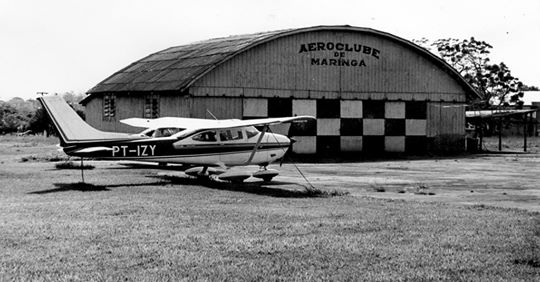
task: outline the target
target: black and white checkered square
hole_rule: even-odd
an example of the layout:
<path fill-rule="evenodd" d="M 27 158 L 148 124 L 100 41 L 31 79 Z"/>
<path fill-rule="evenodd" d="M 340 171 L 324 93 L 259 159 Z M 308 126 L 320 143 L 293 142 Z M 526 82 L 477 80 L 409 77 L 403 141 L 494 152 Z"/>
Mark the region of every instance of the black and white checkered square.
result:
<path fill-rule="evenodd" d="M 311 99 L 271 98 L 272 99 L 255 98 L 244 100 L 244 118 L 261 117 L 275 117 L 301 115 L 309 115 L 314 116 L 318 119 L 312 122 L 293 124 L 288 131 L 290 136 L 294 136 L 297 141 L 294 146 L 294 151 L 298 153 L 318 153 L 359 152 L 368 153 L 395 152 L 422 153 L 426 151 L 427 143 L 426 131 L 427 115 L 427 103 L 423 101 L 343 100 L 333 99 Z"/>

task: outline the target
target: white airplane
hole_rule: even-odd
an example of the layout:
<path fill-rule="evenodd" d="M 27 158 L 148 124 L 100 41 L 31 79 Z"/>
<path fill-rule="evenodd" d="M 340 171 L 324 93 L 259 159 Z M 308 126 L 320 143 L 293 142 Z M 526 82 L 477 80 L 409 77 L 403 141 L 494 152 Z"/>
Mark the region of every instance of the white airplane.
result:
<path fill-rule="evenodd" d="M 138 134 L 106 132 L 95 129 L 82 120 L 70 106 L 60 96 L 45 96 L 38 98 L 58 131 L 62 150 L 68 155 L 77 157 L 110 160 L 126 160 L 165 163 L 174 163 L 193 166 L 184 172 L 192 176 L 205 177 L 215 175 L 222 180 L 240 182 L 251 176 L 269 181 L 278 174 L 277 170 L 267 168 L 268 165 L 283 158 L 291 144 L 291 139 L 283 135 L 267 132 L 270 125 L 300 121 L 315 120 L 310 116 L 304 116 L 242 120 L 233 119 L 225 120 L 215 120 L 188 118 L 166 117 L 154 119 L 131 118 L 120 121 L 130 126 L 147 128 Z M 254 173 L 228 171 L 231 166 L 260 165 L 260 170 Z M 254 126 L 263 126 L 263 131 L 257 130 Z"/>

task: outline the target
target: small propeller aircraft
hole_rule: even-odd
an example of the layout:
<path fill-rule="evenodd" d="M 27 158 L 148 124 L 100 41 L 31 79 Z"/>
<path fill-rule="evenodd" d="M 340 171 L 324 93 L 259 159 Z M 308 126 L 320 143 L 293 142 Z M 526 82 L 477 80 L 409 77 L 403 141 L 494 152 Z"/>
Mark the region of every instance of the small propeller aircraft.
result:
<path fill-rule="evenodd" d="M 241 182 L 251 176 L 269 181 L 280 173 L 276 170 L 266 168 L 269 164 L 283 159 L 291 144 L 291 139 L 285 136 L 269 132 L 269 125 L 312 120 L 316 118 L 309 116 L 304 116 L 242 120 L 233 119 L 221 120 L 169 117 L 151 119 L 131 118 L 120 121 L 125 124 L 146 129 L 138 134 L 106 132 L 95 129 L 82 120 L 70 106 L 60 96 L 44 96 L 38 98 L 58 131 L 62 150 L 68 155 L 84 158 L 111 160 L 125 160 L 182 164 L 192 167 L 184 171 L 189 175 L 199 177 L 207 177 L 215 175 L 221 180 L 237 182 Z M 231 166 L 259 165 L 260 169 L 254 173 L 229 171 Z M 262 127 L 259 131 L 255 126 Z"/>

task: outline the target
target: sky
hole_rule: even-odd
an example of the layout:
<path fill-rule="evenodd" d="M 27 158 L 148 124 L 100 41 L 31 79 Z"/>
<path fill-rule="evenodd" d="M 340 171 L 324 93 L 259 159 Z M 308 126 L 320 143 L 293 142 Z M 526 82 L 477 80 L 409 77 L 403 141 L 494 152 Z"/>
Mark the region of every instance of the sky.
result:
<path fill-rule="evenodd" d="M 505 62 L 515 76 L 528 85 L 540 86 L 540 0 L 503 1 L 499 0 L 459 0 L 447 1 L 409 0 L 405 1 L 379 0 L 374 1 L 316 0 L 301 1 L 297 0 L 199 0 L 195 1 L 175 0 L 84 0 L 0 0 L 0 99 L 5 101 L 17 96 L 24 99 L 37 98 L 37 92 L 62 93 L 67 92 L 84 93 L 115 72 L 152 53 L 171 47 L 212 38 L 266 31 L 324 25 L 347 25 L 371 28 L 389 33 L 408 40 L 427 38 L 431 40 L 446 38 L 466 39 L 471 37 L 488 42 L 493 46 L 491 57 L 493 63 Z"/>

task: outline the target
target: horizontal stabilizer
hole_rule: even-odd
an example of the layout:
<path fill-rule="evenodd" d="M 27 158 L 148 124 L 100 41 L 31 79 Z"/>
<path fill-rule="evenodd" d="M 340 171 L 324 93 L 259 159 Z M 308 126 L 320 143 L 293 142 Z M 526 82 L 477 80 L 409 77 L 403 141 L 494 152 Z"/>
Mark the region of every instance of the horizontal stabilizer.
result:
<path fill-rule="evenodd" d="M 101 147 L 90 147 L 79 150 L 74 152 L 75 153 L 89 153 L 100 152 L 113 151 L 113 149 L 112 148 L 100 146 Z"/>

